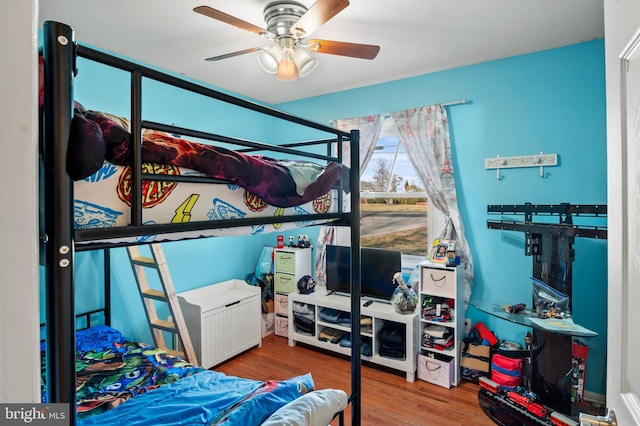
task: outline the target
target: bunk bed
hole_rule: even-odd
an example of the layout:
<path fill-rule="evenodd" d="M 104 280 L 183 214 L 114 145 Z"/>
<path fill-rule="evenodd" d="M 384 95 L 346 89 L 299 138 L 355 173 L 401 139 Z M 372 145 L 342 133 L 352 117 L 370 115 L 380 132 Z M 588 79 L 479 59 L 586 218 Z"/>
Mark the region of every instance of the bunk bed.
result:
<path fill-rule="evenodd" d="M 238 186 L 236 182 L 221 181 L 196 173 L 157 175 L 144 168 L 144 155 L 142 147 L 150 129 L 155 137 L 179 134 L 179 142 L 188 137 L 211 141 L 213 146 L 219 142 L 245 146 L 240 157 L 256 151 L 281 154 L 287 158 L 305 156 L 311 161 L 342 163 L 342 145 L 348 142 L 352 166 L 359 163 L 359 134 L 357 130 L 347 133 L 220 92 L 75 43 L 73 29 L 65 24 L 49 21 L 44 24 L 42 58 L 44 89 L 42 119 L 41 176 L 44 198 L 41 203 L 44 217 L 42 244 L 44 253 L 46 306 L 46 321 L 43 365 L 46 372 L 46 397 L 48 403 L 68 403 L 76 407 L 76 361 L 77 343 L 86 341 L 84 334 L 77 337 L 74 280 L 74 252 L 86 250 L 103 250 L 105 254 L 105 291 L 104 324 L 110 324 L 109 249 L 116 247 L 144 244 L 151 237 L 156 241 L 163 241 L 216 236 L 221 229 L 251 231 L 252 227 L 273 224 L 293 226 L 327 224 L 350 227 L 352 244 L 352 317 L 351 390 L 350 397 L 352 424 L 360 424 L 360 312 L 360 268 L 354 266 L 360 263 L 359 230 L 359 171 L 353 167 L 333 185 L 330 196 L 335 198 L 334 208 L 317 211 L 285 206 L 273 206 L 279 213 L 252 217 L 192 218 L 188 221 L 180 220 L 149 219 L 144 216 L 142 197 L 145 185 L 152 181 L 164 185 L 202 183 L 229 188 Z M 74 103 L 73 92 L 77 56 L 129 72 L 131 77 L 130 139 L 128 156 L 122 167 L 129 167 L 127 187 L 130 191 L 129 208 L 119 213 L 120 220 L 77 220 L 88 216 L 86 209 L 80 207 L 74 195 L 76 190 L 84 194 L 98 193 L 103 191 L 78 189 L 92 180 L 74 182 L 75 173 L 70 167 L 70 162 L 75 154 L 78 112 L 87 120 L 86 109 Z M 166 84 L 238 107 L 329 134 L 327 139 L 277 145 L 239 139 L 142 120 L 142 78 Z M 170 386 L 162 386 L 120 405 L 121 409 L 145 396 L 150 401 Z M 137 344 L 128 341 L 115 330 L 105 327 L 111 341 L 116 335 L 117 347 Z M 327 153 L 318 154 L 317 149 L 305 150 L 300 148 L 324 145 Z M 70 425 L 76 422 L 76 411 L 72 409 Z M 175 383 L 200 375 L 196 371 Z M 345 198 L 350 197 L 350 209 L 345 208 Z M 197 404 L 209 396 L 201 396 L 193 401 Z M 91 336 L 89 342 L 101 341 L 100 337 Z M 176 142 L 167 137 L 162 143 Z M 89 312 L 86 317 L 90 319 L 95 312 Z"/>

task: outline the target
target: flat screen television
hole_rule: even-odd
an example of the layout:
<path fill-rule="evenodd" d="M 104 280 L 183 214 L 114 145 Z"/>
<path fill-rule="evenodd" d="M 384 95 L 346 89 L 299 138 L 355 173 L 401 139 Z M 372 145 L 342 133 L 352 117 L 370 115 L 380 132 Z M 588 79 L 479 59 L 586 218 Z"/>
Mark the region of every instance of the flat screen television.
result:
<path fill-rule="evenodd" d="M 362 247 L 361 252 L 361 296 L 365 298 L 389 301 L 396 287 L 393 282 L 393 275 L 401 270 L 401 252 L 396 250 Z M 351 248 L 346 246 L 326 245 L 326 285 L 328 291 L 343 294 L 350 294 L 350 264 Z"/>

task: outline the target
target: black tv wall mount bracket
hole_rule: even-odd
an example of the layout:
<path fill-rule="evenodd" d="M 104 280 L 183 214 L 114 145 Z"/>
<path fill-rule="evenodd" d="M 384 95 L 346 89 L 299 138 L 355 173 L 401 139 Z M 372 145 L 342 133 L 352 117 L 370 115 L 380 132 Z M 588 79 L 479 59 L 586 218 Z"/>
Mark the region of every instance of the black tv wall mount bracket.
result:
<path fill-rule="evenodd" d="M 541 235 L 555 235 L 558 239 L 558 253 L 563 261 L 570 262 L 574 260 L 575 256 L 573 245 L 576 237 L 607 239 L 607 230 L 605 226 L 574 225 L 574 217 L 607 217 L 607 205 L 574 205 L 567 203 L 563 203 L 555 205 L 526 203 L 521 205 L 487 205 L 487 211 L 488 215 L 523 215 L 524 219 L 520 221 L 503 219 L 497 220 L 488 219 L 487 224 L 488 228 L 495 229 L 525 232 L 525 255 L 533 256 L 542 254 Z M 558 216 L 558 223 L 540 222 L 534 221 L 538 216 L 551 217 Z"/>

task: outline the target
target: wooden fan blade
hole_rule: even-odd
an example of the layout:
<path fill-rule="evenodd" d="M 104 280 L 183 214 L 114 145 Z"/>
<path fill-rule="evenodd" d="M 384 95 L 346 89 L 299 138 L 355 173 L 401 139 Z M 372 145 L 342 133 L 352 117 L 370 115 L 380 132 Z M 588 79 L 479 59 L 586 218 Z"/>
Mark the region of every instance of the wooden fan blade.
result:
<path fill-rule="evenodd" d="M 251 32 L 260 35 L 267 31 L 259 27 L 240 19 L 208 6 L 198 6 L 193 9 L 194 12 L 199 13 L 203 15 L 231 25 L 243 30 Z"/>
<path fill-rule="evenodd" d="M 304 43 L 309 46 L 309 49 L 318 53 L 330 54 L 365 59 L 374 59 L 377 55 L 381 47 L 375 45 L 361 44 L 327 40 L 314 39 Z"/>
<path fill-rule="evenodd" d="M 204 59 L 207 61 L 216 61 L 233 57 L 238 56 L 249 53 L 251 53 L 263 50 L 263 48 L 254 47 L 254 48 L 245 49 L 240 51 L 233 52 L 217 56 L 211 57 Z"/>
<path fill-rule="evenodd" d="M 291 28 L 292 33 L 299 37 L 303 37 L 316 31 L 321 26 L 349 5 L 349 0 L 317 0 L 306 12 Z"/>

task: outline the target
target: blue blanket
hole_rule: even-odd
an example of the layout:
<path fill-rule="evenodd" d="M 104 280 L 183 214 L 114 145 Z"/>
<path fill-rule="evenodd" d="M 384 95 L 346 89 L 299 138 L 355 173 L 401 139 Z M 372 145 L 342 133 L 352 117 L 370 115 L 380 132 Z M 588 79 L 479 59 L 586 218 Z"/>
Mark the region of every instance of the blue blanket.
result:
<path fill-rule="evenodd" d="M 272 381 L 262 382 L 229 376 L 216 372 L 207 370 L 161 387 L 151 392 L 139 395 L 123 404 L 98 416 L 94 416 L 78 423 L 78 426 L 131 425 L 232 425 L 245 426 L 258 425 L 279 408 L 313 389 L 314 384 L 310 374 L 296 377 L 283 381 Z"/>

